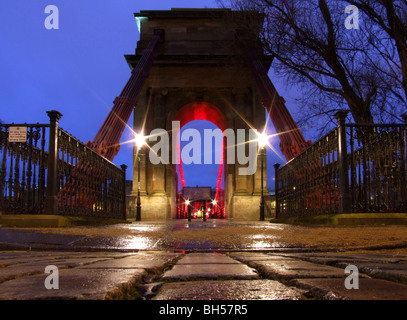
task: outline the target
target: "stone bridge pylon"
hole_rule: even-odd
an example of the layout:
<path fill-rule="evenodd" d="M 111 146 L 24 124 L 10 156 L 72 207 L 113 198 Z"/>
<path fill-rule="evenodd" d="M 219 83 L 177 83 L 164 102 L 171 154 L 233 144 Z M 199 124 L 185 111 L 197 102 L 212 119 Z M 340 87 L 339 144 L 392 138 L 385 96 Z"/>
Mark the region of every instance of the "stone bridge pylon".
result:
<path fill-rule="evenodd" d="M 131 114 L 134 109 L 134 131 L 146 135 L 159 128 L 167 131 L 169 144 L 170 163 L 153 163 L 149 154 L 150 149 L 146 146 L 142 149 L 134 148 L 133 188 L 129 201 L 129 216 L 135 216 L 138 192 L 142 203 L 142 220 L 164 220 L 180 217 L 185 204 L 181 190 L 185 185 L 181 160 L 175 156 L 180 154 L 177 136 L 179 129 L 189 122 L 195 120 L 207 120 L 213 122 L 223 133 L 226 129 L 233 133 L 243 130 L 248 133 L 244 138 L 249 150 L 252 139 L 250 131 L 263 132 L 266 125 L 266 112 L 268 112 L 280 137 L 280 148 L 288 160 L 301 152 L 308 145 L 285 106 L 283 97 L 279 96 L 267 74 L 273 60 L 263 53 L 258 38 L 263 16 L 253 12 L 237 12 L 226 9 L 173 9 L 166 11 L 144 11 L 134 14 L 141 34 L 134 54 L 125 56 L 132 71 L 132 76 L 120 96 L 116 98 L 113 109 L 90 146 L 111 160 L 119 150 L 119 139 Z M 217 186 L 212 197 L 221 213 L 218 217 L 240 220 L 258 220 L 261 189 L 267 190 L 267 178 L 263 179 L 263 189 L 261 183 L 261 152 L 255 155 L 255 170 L 249 174 L 240 174 L 242 168 L 248 166 L 238 161 L 227 161 L 236 158 L 236 148 L 229 148 L 224 137 Z M 263 166 L 263 176 L 267 177 L 267 165 Z M 147 141 L 151 149 L 152 142 Z M 174 122 L 179 125 L 174 129 Z"/>

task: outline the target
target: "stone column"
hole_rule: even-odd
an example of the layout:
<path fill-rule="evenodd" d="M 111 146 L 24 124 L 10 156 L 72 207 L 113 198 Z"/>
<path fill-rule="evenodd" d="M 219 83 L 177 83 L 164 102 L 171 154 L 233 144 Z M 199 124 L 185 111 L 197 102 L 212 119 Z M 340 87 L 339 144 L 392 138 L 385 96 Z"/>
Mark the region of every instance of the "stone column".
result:
<path fill-rule="evenodd" d="M 160 89 L 159 92 L 155 93 L 153 99 L 153 104 L 155 129 L 161 129 L 165 128 L 165 104 L 164 97 Z M 152 165 L 152 194 L 165 194 L 165 165 L 161 163 L 156 165 Z"/>
<path fill-rule="evenodd" d="M 140 156 L 140 194 L 145 195 L 147 191 L 146 178 L 146 154 L 145 147 L 141 150 L 139 155 L 136 145 L 134 143 L 133 148 L 133 184 L 132 195 L 137 195 L 138 183 L 137 185 L 138 177 L 138 156 Z M 134 132 L 139 133 L 143 128 L 145 120 L 145 114 L 147 107 L 147 103 L 146 93 L 142 93 L 144 94 L 140 94 L 137 104 L 134 111 L 134 124 L 133 128 Z M 146 128 L 144 128 L 143 134 L 146 134 Z"/>
<path fill-rule="evenodd" d="M 259 152 L 257 156 L 257 164 L 256 171 L 254 175 L 254 194 L 256 195 L 260 195 L 261 193 L 261 153 Z M 267 175 L 263 172 L 264 177 L 267 177 Z M 266 161 L 263 162 L 266 163 Z M 266 178 L 265 180 L 267 180 Z M 264 184 L 264 181 L 263 182 Z"/>
<path fill-rule="evenodd" d="M 238 135 L 237 129 L 243 129 L 248 130 L 248 126 L 246 125 L 244 121 L 241 117 L 245 117 L 246 110 L 247 106 L 246 101 L 246 94 L 242 91 L 240 91 L 235 94 L 235 106 L 238 112 L 238 115 L 235 121 L 235 126 L 236 140 Z M 238 158 L 236 155 L 235 176 L 235 192 L 239 194 L 249 194 L 248 182 L 251 178 L 251 176 L 243 175 L 239 175 L 239 168 L 245 167 L 238 162 Z M 247 142 L 245 145 L 245 154 L 248 155 L 249 148 Z M 248 139 L 248 132 L 246 132 L 246 143 Z"/>

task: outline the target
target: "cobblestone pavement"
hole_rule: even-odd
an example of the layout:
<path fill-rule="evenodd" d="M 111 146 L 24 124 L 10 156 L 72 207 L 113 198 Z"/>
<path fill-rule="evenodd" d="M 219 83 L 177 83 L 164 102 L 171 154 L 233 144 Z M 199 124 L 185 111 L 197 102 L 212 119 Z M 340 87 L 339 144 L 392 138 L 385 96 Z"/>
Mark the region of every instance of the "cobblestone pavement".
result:
<path fill-rule="evenodd" d="M 407 300 L 407 259 L 405 227 L 365 227 L 339 228 L 284 226 L 261 223 L 234 223 L 218 221 L 207 224 L 178 222 L 173 224 L 151 223 L 138 223 L 99 227 L 30 230 L 10 229 L 0 229 L 0 291 L 0 299 L 9 300 L 56 299 L 101 300 L 105 299 L 124 300 L 277 300 Z"/>
<path fill-rule="evenodd" d="M 306 300 L 310 299 L 329 300 L 333 299 L 370 300 L 407 300 L 407 255 L 352 253 L 280 253 L 204 253 L 144 252 L 131 253 L 109 252 L 96 252 L 2 251 L 0 255 L 0 299 L 67 299 L 91 300 L 110 299 L 167 300 Z M 358 286 L 351 289 L 346 289 L 346 278 L 355 274 L 345 274 L 345 268 L 350 265 L 356 266 L 360 272 L 358 281 L 352 280 L 352 284 Z M 47 266 L 56 266 L 50 271 L 46 272 Z"/>

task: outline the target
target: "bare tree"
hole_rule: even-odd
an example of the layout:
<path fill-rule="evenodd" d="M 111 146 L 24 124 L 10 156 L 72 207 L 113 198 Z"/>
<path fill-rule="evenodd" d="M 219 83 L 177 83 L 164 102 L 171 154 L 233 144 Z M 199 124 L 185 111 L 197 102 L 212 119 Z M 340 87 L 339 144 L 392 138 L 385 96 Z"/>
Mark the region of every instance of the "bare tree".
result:
<path fill-rule="evenodd" d="M 348 0 L 347 2 L 355 6 L 360 10 L 378 27 L 387 34 L 391 38 L 387 42 L 387 46 L 377 46 L 374 40 L 378 39 L 372 39 L 372 43 L 383 57 L 387 60 L 389 69 L 393 72 L 392 77 L 400 83 L 404 91 L 405 97 L 407 99 L 407 0 Z M 393 49 L 397 51 L 397 56 L 392 51 Z M 371 37 L 375 38 L 374 33 Z"/>
<path fill-rule="evenodd" d="M 307 114 L 303 119 L 308 120 L 317 115 L 332 115 L 336 110 L 348 107 L 355 121 L 359 123 L 370 123 L 381 120 L 387 116 L 393 117 L 398 114 L 393 112 L 391 104 L 400 97 L 396 97 L 397 91 L 392 92 L 391 82 L 392 72 L 383 73 L 387 68 L 384 58 L 371 43 L 374 32 L 371 25 L 366 26 L 362 25 L 359 29 L 348 30 L 344 23 L 346 17 L 344 2 L 331 0 L 232 0 L 227 3 L 232 9 L 247 11 L 258 11 L 264 13 L 264 25 L 260 36 L 265 53 L 274 56 L 273 68 L 276 74 L 292 84 L 301 86 L 305 93 L 303 102 L 308 104 L 305 110 Z M 376 41 L 377 46 L 383 45 Z"/>

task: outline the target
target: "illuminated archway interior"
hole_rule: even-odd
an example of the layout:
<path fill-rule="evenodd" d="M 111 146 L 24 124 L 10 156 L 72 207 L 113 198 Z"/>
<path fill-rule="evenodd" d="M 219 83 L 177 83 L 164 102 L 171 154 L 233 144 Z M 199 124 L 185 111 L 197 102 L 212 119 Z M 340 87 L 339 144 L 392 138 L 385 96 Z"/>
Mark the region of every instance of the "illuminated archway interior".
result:
<path fill-rule="evenodd" d="M 179 178 L 178 189 L 178 206 L 177 218 L 187 218 L 189 205 L 192 217 L 201 217 L 205 214 L 211 218 L 225 218 L 224 189 L 224 140 L 222 137 L 222 144 L 220 152 L 220 159 L 216 159 L 212 154 L 212 165 L 204 164 L 204 159 L 203 140 L 201 143 L 201 164 L 191 164 L 187 166 L 182 162 L 181 150 L 188 142 L 181 142 L 180 137 L 184 130 L 191 128 L 196 130 L 200 133 L 200 137 L 203 137 L 204 129 L 214 130 L 218 128 L 222 132 L 227 129 L 226 119 L 220 110 L 215 106 L 206 102 L 195 102 L 185 106 L 179 110 L 173 120 L 180 121 L 180 132 L 174 133 L 177 134 L 177 151 L 179 162 L 177 169 L 177 173 Z M 212 187 L 211 201 L 205 200 L 198 200 L 188 203 L 183 196 L 183 191 L 185 187 L 193 187 L 198 186 Z M 215 150 L 211 150 L 214 154 L 216 154 Z"/>

